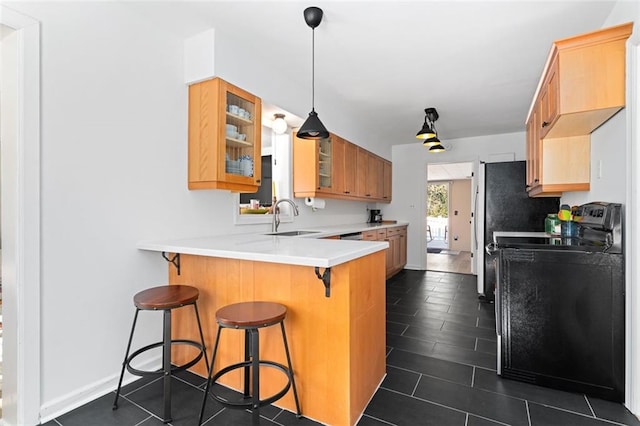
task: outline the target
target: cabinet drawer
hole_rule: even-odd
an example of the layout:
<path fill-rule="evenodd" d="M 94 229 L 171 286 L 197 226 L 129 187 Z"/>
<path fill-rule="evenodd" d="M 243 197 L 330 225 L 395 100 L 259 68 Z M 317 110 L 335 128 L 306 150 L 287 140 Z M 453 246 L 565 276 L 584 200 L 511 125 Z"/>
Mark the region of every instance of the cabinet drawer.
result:
<path fill-rule="evenodd" d="M 387 236 L 387 229 L 380 229 L 376 231 L 377 239 L 380 240 L 384 240 Z"/>
<path fill-rule="evenodd" d="M 369 230 L 371 231 L 363 231 L 362 234 L 362 239 L 365 240 L 374 241 L 378 240 L 378 236 L 377 231 L 373 230 Z"/>
<path fill-rule="evenodd" d="M 387 237 L 389 237 L 399 235 L 402 229 L 402 227 L 394 227 L 390 228 L 387 228 L 386 231 Z"/>

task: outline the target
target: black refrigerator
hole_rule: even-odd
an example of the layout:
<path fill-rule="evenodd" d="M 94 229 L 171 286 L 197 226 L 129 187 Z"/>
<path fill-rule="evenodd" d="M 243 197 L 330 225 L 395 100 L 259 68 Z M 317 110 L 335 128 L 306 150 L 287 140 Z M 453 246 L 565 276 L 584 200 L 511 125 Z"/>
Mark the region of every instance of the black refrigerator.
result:
<path fill-rule="evenodd" d="M 478 282 L 478 292 L 483 300 L 490 302 L 494 301 L 494 295 L 496 275 L 495 270 L 494 257 L 488 255 L 484 249 L 493 239 L 493 231 L 520 231 L 529 232 L 534 231 L 543 232 L 545 219 L 547 214 L 559 212 L 559 197 L 552 197 L 530 198 L 526 190 L 526 161 L 514 161 L 513 162 L 481 163 L 479 171 L 476 210 L 480 225 L 484 227 L 476 227 L 479 237 L 476 244 L 482 244 L 477 251 L 479 255 Z"/>

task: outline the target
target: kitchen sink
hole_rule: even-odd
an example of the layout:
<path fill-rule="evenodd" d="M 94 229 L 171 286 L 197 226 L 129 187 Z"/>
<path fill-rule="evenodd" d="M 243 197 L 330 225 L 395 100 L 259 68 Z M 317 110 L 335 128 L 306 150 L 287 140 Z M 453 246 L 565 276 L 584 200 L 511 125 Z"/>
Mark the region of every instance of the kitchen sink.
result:
<path fill-rule="evenodd" d="M 296 236 L 303 235 L 307 234 L 320 233 L 320 231 L 313 231 L 298 230 L 294 231 L 289 231 L 281 232 L 269 233 L 265 235 L 284 236 Z"/>

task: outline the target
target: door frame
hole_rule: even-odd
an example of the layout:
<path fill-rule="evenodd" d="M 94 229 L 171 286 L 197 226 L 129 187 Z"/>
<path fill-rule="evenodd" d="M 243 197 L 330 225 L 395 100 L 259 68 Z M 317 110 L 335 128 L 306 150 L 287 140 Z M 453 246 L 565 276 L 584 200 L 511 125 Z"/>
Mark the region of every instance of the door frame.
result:
<path fill-rule="evenodd" d="M 0 4 L 0 23 L 15 30 L 9 37 L 15 37 L 15 110 L 6 118 L 15 130 L 15 136 L 2 141 L 1 168 L 1 200 L 2 211 L 1 232 L 2 237 L 3 313 L 3 424 L 39 424 L 41 399 L 41 332 L 40 285 L 41 274 L 40 243 L 41 239 L 40 190 L 40 22 Z"/>

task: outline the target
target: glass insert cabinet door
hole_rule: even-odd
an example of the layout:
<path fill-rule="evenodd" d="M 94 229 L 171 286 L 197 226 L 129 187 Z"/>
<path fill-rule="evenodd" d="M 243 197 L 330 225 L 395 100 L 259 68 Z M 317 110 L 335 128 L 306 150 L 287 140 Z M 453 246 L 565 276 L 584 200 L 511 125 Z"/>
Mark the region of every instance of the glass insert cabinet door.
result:
<path fill-rule="evenodd" d="M 226 189 L 239 192 L 255 192 L 260 185 L 261 179 L 261 99 L 219 78 L 215 78 L 189 86 L 189 189 Z"/>
<path fill-rule="evenodd" d="M 333 152 L 331 138 L 327 138 L 318 140 L 318 180 L 320 189 L 330 189 L 332 186 L 332 173 L 333 169 L 332 166 Z"/>

